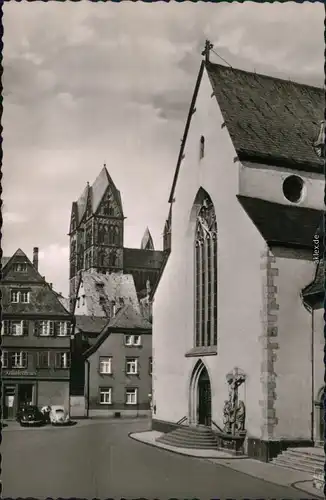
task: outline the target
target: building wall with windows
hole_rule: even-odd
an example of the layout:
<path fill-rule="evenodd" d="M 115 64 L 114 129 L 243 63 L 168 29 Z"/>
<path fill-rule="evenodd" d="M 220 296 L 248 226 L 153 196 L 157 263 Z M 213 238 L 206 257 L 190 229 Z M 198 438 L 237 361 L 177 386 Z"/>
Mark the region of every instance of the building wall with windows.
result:
<path fill-rule="evenodd" d="M 3 412 L 4 418 L 15 418 L 18 408 L 25 402 L 30 402 L 41 407 L 47 404 L 62 404 L 69 408 L 70 360 L 70 335 L 72 331 L 72 317 L 59 300 L 58 295 L 38 272 L 37 248 L 34 248 L 33 264 L 24 253 L 19 249 L 11 258 L 7 259 L 2 269 L 2 280 L 0 285 L 2 296 L 2 313 L 1 332 L 2 350 L 1 355 L 2 361 L 1 372 L 3 400 Z"/>
<path fill-rule="evenodd" d="M 86 413 L 90 416 L 112 416 L 117 412 L 129 416 L 149 414 L 152 388 L 152 344 L 151 331 L 127 331 L 111 331 L 98 349 L 87 357 L 85 372 L 85 387 Z"/>
<path fill-rule="evenodd" d="M 319 397 L 312 386 L 321 384 L 320 373 L 313 364 L 312 318 L 302 296 L 303 290 L 314 280 L 313 239 L 322 221 L 323 196 L 322 165 L 308 141 L 298 138 L 296 124 L 305 123 L 304 135 L 310 137 L 322 111 L 323 94 L 321 90 L 203 62 L 190 109 L 170 198 L 171 251 L 154 295 L 153 312 L 153 429 L 168 431 L 183 418 L 183 423 L 224 427 L 224 404 L 229 398 L 227 377 L 236 367 L 245 379 L 239 390 L 239 398 L 245 404 L 246 452 L 266 461 L 292 443 L 311 445 L 312 419 L 312 401 Z M 210 384 L 204 398 L 200 396 L 199 375 L 204 372 Z M 265 99 L 266 93 L 284 115 L 281 119 Z M 200 422 L 200 412 L 204 407 L 205 413 L 206 423 Z M 283 141 L 283 137 L 292 135 L 291 141 Z M 307 115 L 305 121 L 299 113 Z"/>
<path fill-rule="evenodd" d="M 212 418 L 218 425 L 223 426 L 223 403 L 229 397 L 225 376 L 235 365 L 251 374 L 246 390 L 248 429 L 253 434 L 260 433 L 261 413 L 259 402 L 263 397 L 259 379 L 262 354 L 257 339 L 262 333 L 260 311 L 263 307 L 263 297 L 261 284 L 260 253 L 264 251 L 266 244 L 242 209 L 237 200 L 239 167 L 233 163 L 235 153 L 226 128 L 222 128 L 223 118 L 218 108 L 211 100 L 212 89 L 207 77 L 204 73 L 196 105 L 196 111 L 193 116 L 172 207 L 171 252 L 154 297 L 153 310 L 153 420 L 176 422 L 189 414 L 189 391 L 191 376 L 197 362 L 201 359 L 209 372 L 212 388 Z M 196 230 L 202 230 L 198 213 L 205 209 L 206 198 L 212 202 L 216 218 L 216 235 L 211 231 L 209 243 L 213 252 L 217 251 L 216 272 L 212 269 L 211 276 L 217 280 L 217 314 L 211 306 L 212 328 L 212 345 L 197 345 L 195 333 L 196 308 L 195 284 L 195 252 L 208 252 L 208 242 L 204 234 L 196 235 Z M 205 137 L 204 154 L 201 158 L 201 136 Z M 202 292 L 199 287 L 198 299 L 209 291 Z M 200 318 L 200 335 L 202 340 L 202 322 Z M 216 151 L 217 143 L 222 146 Z M 239 259 L 239 245 L 242 253 Z M 212 282 L 213 292 L 216 283 Z M 197 308 L 203 307 L 200 301 Z"/>

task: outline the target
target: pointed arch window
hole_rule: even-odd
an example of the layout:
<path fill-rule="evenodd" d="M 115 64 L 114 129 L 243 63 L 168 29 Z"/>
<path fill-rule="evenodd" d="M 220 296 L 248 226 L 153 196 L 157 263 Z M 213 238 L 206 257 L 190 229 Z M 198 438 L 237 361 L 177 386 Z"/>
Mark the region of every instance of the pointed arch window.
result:
<path fill-rule="evenodd" d="M 208 195 L 204 200 L 198 212 L 196 222 L 195 247 L 195 347 L 212 346 L 217 346 L 217 239 L 217 229 L 215 212 L 213 204 Z"/>

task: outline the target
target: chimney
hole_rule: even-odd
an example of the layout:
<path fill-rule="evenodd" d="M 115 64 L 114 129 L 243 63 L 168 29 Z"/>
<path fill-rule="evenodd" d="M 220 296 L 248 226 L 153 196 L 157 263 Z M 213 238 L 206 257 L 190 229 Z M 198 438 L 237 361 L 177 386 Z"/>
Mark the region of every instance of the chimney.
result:
<path fill-rule="evenodd" d="M 33 264 L 34 268 L 38 271 L 38 262 L 39 258 L 38 260 L 39 249 L 38 247 L 34 247 L 33 250 Z"/>
<path fill-rule="evenodd" d="M 49 283 L 50 288 L 52 289 L 53 288 L 53 284 L 51 283 Z"/>

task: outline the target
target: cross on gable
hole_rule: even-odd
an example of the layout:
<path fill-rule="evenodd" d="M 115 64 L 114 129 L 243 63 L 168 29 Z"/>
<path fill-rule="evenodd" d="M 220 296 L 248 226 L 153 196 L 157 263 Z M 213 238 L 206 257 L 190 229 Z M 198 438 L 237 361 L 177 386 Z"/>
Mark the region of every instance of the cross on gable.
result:
<path fill-rule="evenodd" d="M 202 56 L 205 56 L 205 61 L 208 62 L 209 62 L 209 56 L 211 49 L 212 51 L 213 45 L 209 40 L 206 40 L 205 45 L 205 47 L 202 53 Z"/>

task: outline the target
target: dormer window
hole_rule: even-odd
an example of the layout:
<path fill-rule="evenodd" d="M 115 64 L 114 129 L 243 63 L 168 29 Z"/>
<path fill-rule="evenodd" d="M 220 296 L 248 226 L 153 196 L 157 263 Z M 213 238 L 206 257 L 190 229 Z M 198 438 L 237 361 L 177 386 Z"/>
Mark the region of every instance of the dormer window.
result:
<path fill-rule="evenodd" d="M 27 263 L 15 263 L 14 262 L 13 267 L 14 272 L 27 272 Z"/>
<path fill-rule="evenodd" d="M 29 290 L 25 290 L 19 289 L 21 290 L 11 290 L 11 295 L 10 295 L 12 304 L 13 303 L 29 303 L 30 301 L 30 294 Z"/>
<path fill-rule="evenodd" d="M 205 137 L 203 136 L 201 136 L 200 141 L 200 155 L 199 153 L 200 160 L 203 159 L 205 152 Z"/>

